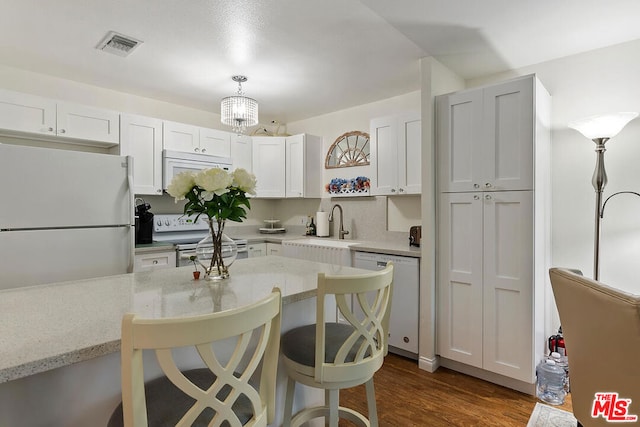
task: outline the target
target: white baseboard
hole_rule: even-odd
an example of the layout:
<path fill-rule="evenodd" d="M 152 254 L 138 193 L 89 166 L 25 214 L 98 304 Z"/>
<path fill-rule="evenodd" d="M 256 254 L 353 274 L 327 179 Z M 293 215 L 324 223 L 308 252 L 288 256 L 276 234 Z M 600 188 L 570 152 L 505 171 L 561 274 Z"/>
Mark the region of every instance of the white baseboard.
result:
<path fill-rule="evenodd" d="M 427 371 L 431 373 L 435 372 L 439 367 L 440 365 L 440 361 L 438 356 L 434 356 L 433 358 L 428 358 L 424 356 L 420 356 L 418 360 L 420 369 Z"/>
<path fill-rule="evenodd" d="M 446 368 L 468 375 L 524 393 L 535 396 L 536 390 L 536 385 L 534 382 L 533 384 L 518 380 L 468 365 L 441 357 L 440 360 L 440 365 Z"/>

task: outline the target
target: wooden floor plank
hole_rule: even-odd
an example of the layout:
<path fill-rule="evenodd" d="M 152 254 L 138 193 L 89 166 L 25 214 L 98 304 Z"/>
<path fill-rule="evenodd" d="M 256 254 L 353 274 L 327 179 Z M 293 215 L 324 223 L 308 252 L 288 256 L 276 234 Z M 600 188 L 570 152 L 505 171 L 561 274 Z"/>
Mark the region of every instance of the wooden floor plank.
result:
<path fill-rule="evenodd" d="M 383 367 L 377 372 L 374 378 L 380 427 L 473 427 L 521 427 L 526 425 L 537 400 L 535 397 L 503 387 L 441 367 L 434 374 L 418 369 L 417 362 L 390 353 L 385 360 Z M 367 414 L 366 396 L 364 386 L 340 391 L 340 404 Z M 571 412 L 570 396 L 561 408 Z M 340 427 L 349 427 L 355 425 L 347 421 L 341 420 Z"/>

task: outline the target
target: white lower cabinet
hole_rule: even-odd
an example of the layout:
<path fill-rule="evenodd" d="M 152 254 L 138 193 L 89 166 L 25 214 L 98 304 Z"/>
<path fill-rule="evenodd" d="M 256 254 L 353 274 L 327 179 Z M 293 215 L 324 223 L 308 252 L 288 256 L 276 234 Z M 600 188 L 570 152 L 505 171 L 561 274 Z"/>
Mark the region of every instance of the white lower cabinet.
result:
<path fill-rule="evenodd" d="M 375 253 L 359 252 L 354 253 L 354 267 L 370 270 L 377 270 L 384 269 L 388 260 L 394 263 L 394 277 L 392 301 L 389 329 L 389 351 L 401 354 L 410 357 L 417 358 L 419 337 L 419 258 L 407 257 Z M 358 307 L 353 307 L 356 312 Z"/>
<path fill-rule="evenodd" d="M 173 249 L 169 251 L 163 251 L 136 253 L 134 259 L 134 272 L 149 271 L 159 269 L 176 268 L 176 251 Z"/>
<path fill-rule="evenodd" d="M 267 243 L 253 243 L 248 245 L 247 250 L 249 259 L 250 258 L 255 257 L 266 256 L 267 254 Z"/>
<path fill-rule="evenodd" d="M 534 215 L 532 190 L 496 192 L 442 193 L 440 199 L 438 285 L 438 353 L 445 358 L 526 382 L 532 382 L 532 368 L 535 364 L 533 311 L 534 287 Z"/>
<path fill-rule="evenodd" d="M 269 255 L 282 255 L 282 245 L 277 243 L 273 243 L 267 242 L 266 245 L 266 254 Z"/>

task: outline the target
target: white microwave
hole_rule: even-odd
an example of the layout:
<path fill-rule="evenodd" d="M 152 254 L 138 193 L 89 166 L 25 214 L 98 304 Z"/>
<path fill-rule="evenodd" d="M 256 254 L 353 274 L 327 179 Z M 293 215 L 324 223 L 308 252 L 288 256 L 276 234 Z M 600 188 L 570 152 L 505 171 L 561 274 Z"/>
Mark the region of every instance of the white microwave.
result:
<path fill-rule="evenodd" d="M 163 189 L 167 189 L 174 176 L 182 172 L 198 172 L 204 169 L 215 168 L 221 168 L 225 170 L 230 170 L 232 166 L 232 160 L 231 158 L 202 154 L 183 152 L 168 150 L 163 150 Z"/>

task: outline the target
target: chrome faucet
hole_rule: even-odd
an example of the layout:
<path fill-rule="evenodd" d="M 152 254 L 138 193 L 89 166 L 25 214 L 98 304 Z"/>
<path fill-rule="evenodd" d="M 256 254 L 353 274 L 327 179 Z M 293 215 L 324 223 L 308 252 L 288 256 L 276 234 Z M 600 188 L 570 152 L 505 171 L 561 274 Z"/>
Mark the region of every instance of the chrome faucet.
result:
<path fill-rule="evenodd" d="M 346 235 L 350 233 L 349 232 L 344 230 L 343 221 L 343 210 L 340 204 L 335 204 L 332 208 L 329 215 L 328 220 L 329 222 L 333 222 L 333 214 L 336 207 L 339 208 L 340 213 L 339 234 L 339 239 L 344 239 L 345 234 Z"/>

